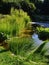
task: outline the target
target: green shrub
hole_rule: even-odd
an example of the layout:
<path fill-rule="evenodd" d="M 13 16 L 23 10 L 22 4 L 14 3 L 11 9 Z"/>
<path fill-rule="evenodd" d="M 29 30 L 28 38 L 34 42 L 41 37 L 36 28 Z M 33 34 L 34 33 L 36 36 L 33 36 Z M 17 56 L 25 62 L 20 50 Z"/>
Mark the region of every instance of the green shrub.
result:
<path fill-rule="evenodd" d="M 37 30 L 38 32 L 43 31 L 49 32 L 49 28 L 37 27 Z"/>
<path fill-rule="evenodd" d="M 45 40 L 49 39 L 49 28 L 45 28 L 39 27 L 41 28 L 37 28 L 37 32 L 39 37 L 41 40 Z"/>
<path fill-rule="evenodd" d="M 30 18 L 27 14 L 27 13 L 22 10 L 18 11 L 20 10 L 15 9 L 15 11 L 12 7 L 11 11 L 11 15 L 5 15 L 5 17 L 1 19 L 0 20 L 0 32 L 7 33 L 5 34 L 12 35 L 19 35 L 23 29 L 24 30 L 27 26 L 28 22 L 30 22 Z"/>
<path fill-rule="evenodd" d="M 49 32 L 41 31 L 42 32 L 38 32 L 40 33 L 38 34 L 40 39 L 42 40 L 46 40 L 49 39 Z"/>
<path fill-rule="evenodd" d="M 34 3 L 29 3 L 29 4 L 31 8 L 31 10 L 34 10 L 32 11 L 36 10 L 36 5 L 35 7 Z"/>

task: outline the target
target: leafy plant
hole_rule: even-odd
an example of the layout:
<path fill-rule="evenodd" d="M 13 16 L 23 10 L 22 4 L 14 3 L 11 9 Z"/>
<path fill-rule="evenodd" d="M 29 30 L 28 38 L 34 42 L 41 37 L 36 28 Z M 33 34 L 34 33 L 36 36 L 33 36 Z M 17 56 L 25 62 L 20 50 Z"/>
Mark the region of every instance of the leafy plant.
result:
<path fill-rule="evenodd" d="M 16 55 L 18 59 L 17 58 L 18 63 L 16 64 L 23 65 L 28 65 L 26 64 L 30 65 L 31 64 L 40 65 L 38 64 L 43 65 L 47 65 L 48 60 L 45 56 L 44 54 L 46 53 L 42 51 L 45 51 L 43 49 L 45 45 L 47 42 L 43 42 L 41 45 L 34 48 L 33 43 L 34 45 L 34 43 L 33 39 L 29 38 L 24 38 L 26 37 L 21 38 L 17 37 L 19 38 L 12 38 L 9 40 L 7 40 L 10 47 L 10 50 Z M 40 52 L 39 53 L 39 51 L 40 51 Z M 42 53 L 43 53 L 43 54 L 42 55 Z"/>
<path fill-rule="evenodd" d="M 8 41 L 10 48 L 11 51 L 17 55 L 17 54 L 20 55 L 18 54 L 22 55 L 20 54 L 25 55 L 25 51 L 27 53 L 28 50 L 31 49 L 33 43 L 32 39 L 24 37 L 25 38 L 21 38 L 17 37 L 19 38 L 12 38 Z"/>
<path fill-rule="evenodd" d="M 39 37 L 41 40 L 45 40 L 49 39 L 49 28 L 45 28 L 39 27 L 38 29 L 37 27 L 37 32 Z"/>
<path fill-rule="evenodd" d="M 0 32 L 6 33 L 6 34 L 11 36 L 12 35 L 19 35 L 23 29 L 24 30 L 27 26 L 28 22 L 30 22 L 30 18 L 27 14 L 27 13 L 22 10 L 21 9 L 19 13 L 19 10 L 15 9 L 15 11 L 12 7 L 11 11 L 11 15 L 5 15 L 5 17 L 1 19 L 0 20 Z"/>

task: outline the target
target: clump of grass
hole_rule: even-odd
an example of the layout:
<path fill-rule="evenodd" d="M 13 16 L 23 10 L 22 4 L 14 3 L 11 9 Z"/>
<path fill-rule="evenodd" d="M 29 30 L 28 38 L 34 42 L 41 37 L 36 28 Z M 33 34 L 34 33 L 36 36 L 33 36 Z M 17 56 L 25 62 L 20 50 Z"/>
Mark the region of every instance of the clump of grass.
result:
<path fill-rule="evenodd" d="M 46 63 L 49 60 L 44 55 L 42 56 L 40 53 L 37 53 L 35 52 L 34 54 L 33 52 L 30 52 L 35 50 L 33 49 L 33 44 L 34 44 L 33 39 L 30 38 L 28 38 L 27 37 L 25 38 L 25 37 L 20 38 L 18 37 L 18 38 L 11 38 L 10 40 L 7 40 L 10 47 L 10 51 L 13 52 L 17 56 L 17 63 L 16 63 L 17 65 L 30 65 L 31 64 L 32 65 L 33 64 L 33 65 L 39 65 L 40 64 L 40 65 L 46 65 L 47 63 Z M 36 49 L 37 50 L 38 48 Z M 30 53 L 30 54 L 29 53 Z M 29 54 L 29 55 L 28 55 Z"/>
<path fill-rule="evenodd" d="M 25 51 L 27 54 L 28 50 L 30 50 L 32 48 L 33 40 L 30 38 L 23 37 L 21 38 L 17 37 L 19 38 L 12 38 L 8 41 L 10 48 L 11 51 L 17 55 L 21 54 L 19 55 L 23 54 L 22 55 L 24 54 L 25 56 Z"/>
<path fill-rule="evenodd" d="M 16 35 L 20 35 L 22 30 L 23 30 L 27 27 L 28 23 L 29 21 L 30 23 L 30 18 L 27 14 L 27 13 L 22 10 L 21 9 L 19 13 L 19 10 L 15 9 L 15 11 L 12 7 L 11 9 L 11 14 L 9 15 L 5 15 L 5 17 L 1 19 L 0 20 L 0 32 L 7 33 L 5 34 L 16 36 Z"/>

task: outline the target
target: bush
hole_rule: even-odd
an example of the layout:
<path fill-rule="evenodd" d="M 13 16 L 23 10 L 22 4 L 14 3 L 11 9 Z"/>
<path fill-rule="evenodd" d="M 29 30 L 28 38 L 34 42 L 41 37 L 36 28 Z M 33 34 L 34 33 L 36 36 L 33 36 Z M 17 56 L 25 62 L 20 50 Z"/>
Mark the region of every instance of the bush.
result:
<path fill-rule="evenodd" d="M 30 22 L 30 18 L 27 14 L 27 13 L 22 10 L 19 10 L 15 9 L 15 11 L 12 7 L 11 12 L 11 14 L 9 15 L 5 15 L 5 17 L 1 19 L 0 20 L 0 32 L 7 33 L 5 34 L 12 35 L 19 35 L 23 29 L 24 30 L 27 26 L 28 22 Z"/>
<path fill-rule="evenodd" d="M 43 40 L 49 39 L 49 32 L 41 31 L 42 32 L 38 32 L 40 33 L 38 34 L 40 39 Z"/>
<path fill-rule="evenodd" d="M 41 28 L 37 28 L 38 35 L 41 40 L 45 40 L 49 39 L 49 28 L 45 28 L 39 27 Z"/>

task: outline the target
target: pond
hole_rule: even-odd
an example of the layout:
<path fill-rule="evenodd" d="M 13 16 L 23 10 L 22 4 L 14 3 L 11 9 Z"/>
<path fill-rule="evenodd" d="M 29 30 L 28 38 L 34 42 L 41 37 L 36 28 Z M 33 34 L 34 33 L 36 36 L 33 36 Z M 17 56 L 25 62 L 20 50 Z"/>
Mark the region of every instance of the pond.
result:
<path fill-rule="evenodd" d="M 32 37 L 34 41 L 34 45 L 33 43 L 34 48 L 38 47 L 44 43 L 44 41 L 39 39 L 38 36 L 38 34 L 34 33 L 32 36 Z M 49 56 L 49 40 L 44 46 L 42 50 L 42 52 L 45 52 L 44 55 Z"/>
<path fill-rule="evenodd" d="M 34 45 L 35 47 L 39 46 L 44 42 L 38 38 L 38 34 L 34 33 L 32 36 L 33 39 L 35 44 Z"/>
<path fill-rule="evenodd" d="M 34 40 L 35 41 L 38 43 L 42 43 L 43 41 L 38 38 L 38 34 L 34 33 L 32 36 L 32 37 Z"/>

